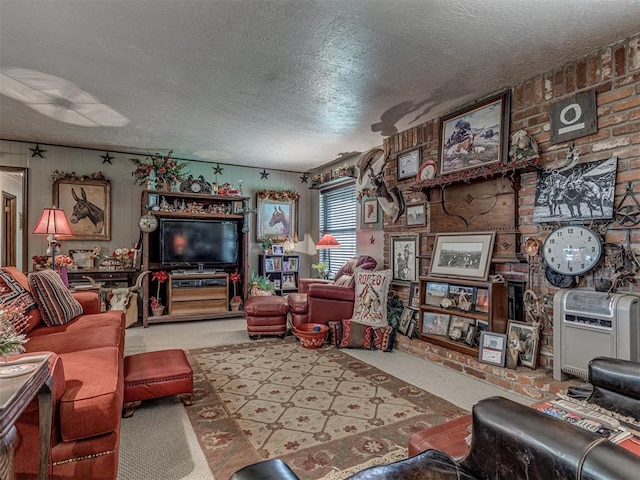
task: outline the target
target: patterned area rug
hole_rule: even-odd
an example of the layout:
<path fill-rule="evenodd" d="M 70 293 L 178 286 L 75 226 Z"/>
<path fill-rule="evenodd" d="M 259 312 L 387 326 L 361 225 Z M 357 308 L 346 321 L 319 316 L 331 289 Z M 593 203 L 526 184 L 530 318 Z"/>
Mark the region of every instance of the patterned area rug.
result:
<path fill-rule="evenodd" d="M 271 458 L 282 458 L 302 480 L 341 479 L 371 465 L 391 462 L 405 457 L 410 435 L 418 431 L 468 413 L 454 405 L 355 359 L 342 351 L 328 346 L 318 350 L 304 349 L 291 338 L 286 340 L 274 340 L 191 350 L 187 354 L 194 371 L 194 404 L 188 410 L 191 422 L 216 480 L 226 480 L 237 470 L 247 465 Z"/>

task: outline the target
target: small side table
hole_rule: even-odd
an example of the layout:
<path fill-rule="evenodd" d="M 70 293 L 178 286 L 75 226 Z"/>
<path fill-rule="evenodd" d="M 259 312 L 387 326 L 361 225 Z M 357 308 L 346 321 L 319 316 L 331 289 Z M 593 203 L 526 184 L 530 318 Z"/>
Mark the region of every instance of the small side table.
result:
<path fill-rule="evenodd" d="M 52 396 L 49 382 L 50 378 L 49 359 L 51 354 L 24 355 L 6 364 L 16 368 L 15 377 L 8 373 L 0 374 L 0 479 L 14 479 L 14 465 L 13 461 L 17 431 L 15 424 L 22 413 L 33 399 L 37 396 L 39 407 L 40 452 L 39 463 L 39 480 L 48 479 L 49 473 L 52 413 Z M 0 368 L 5 366 L 4 362 L 0 359 Z M 26 367 L 32 363 L 36 367 Z M 19 374 L 22 368 L 26 373 Z"/>

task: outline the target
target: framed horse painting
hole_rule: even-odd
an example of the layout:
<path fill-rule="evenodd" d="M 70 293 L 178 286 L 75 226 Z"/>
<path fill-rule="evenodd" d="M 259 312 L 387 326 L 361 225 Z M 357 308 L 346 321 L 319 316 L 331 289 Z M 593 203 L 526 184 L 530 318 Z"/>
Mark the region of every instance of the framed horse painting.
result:
<path fill-rule="evenodd" d="M 110 240 L 110 181 L 105 179 L 92 179 L 84 177 L 81 178 L 66 176 L 53 182 L 53 204 L 64 210 L 71 226 L 72 236 L 64 238 L 71 240 Z"/>
<path fill-rule="evenodd" d="M 256 204 L 257 208 L 256 213 L 256 240 L 259 242 L 263 241 L 266 236 L 281 244 L 287 237 L 293 239 L 297 236 L 298 218 L 298 200 L 299 196 L 297 192 L 289 191 L 283 191 L 261 190 L 256 193 Z"/>

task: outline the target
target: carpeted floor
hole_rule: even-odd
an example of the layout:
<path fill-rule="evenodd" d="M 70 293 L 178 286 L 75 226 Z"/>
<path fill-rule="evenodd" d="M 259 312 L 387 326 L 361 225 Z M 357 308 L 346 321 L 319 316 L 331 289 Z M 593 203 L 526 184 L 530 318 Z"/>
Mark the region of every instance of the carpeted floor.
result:
<path fill-rule="evenodd" d="M 315 350 L 304 349 L 292 339 L 190 350 L 187 354 L 194 370 L 195 392 L 193 406 L 187 409 L 197 437 L 216 479 L 223 480 L 242 467 L 269 458 L 282 458 L 302 480 L 316 480 L 328 475 L 332 478 L 340 478 L 339 470 L 353 471 L 376 462 L 386 462 L 406 456 L 406 446 L 411 433 L 446 421 L 466 413 L 463 409 L 377 369 L 332 347 Z"/>

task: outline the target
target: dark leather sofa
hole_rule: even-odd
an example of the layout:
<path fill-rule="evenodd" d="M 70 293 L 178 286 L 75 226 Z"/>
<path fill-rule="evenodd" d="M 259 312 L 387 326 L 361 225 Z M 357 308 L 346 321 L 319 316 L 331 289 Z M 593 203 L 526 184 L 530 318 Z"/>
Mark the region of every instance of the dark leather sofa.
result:
<path fill-rule="evenodd" d="M 407 480 L 440 479 L 512 479 L 545 480 L 558 479 L 611 480 L 636 480 L 640 471 L 640 457 L 608 441 L 600 436 L 501 397 L 492 397 L 479 401 L 473 408 L 473 436 L 469 452 L 459 463 L 438 450 L 429 450 L 409 458 L 391 464 L 373 467 L 350 476 L 350 480 L 399 479 Z M 282 479 L 287 480 L 299 478 L 281 460 L 268 460 L 244 468 L 234 474 L 232 480 Z"/>

